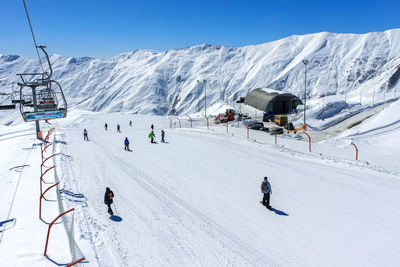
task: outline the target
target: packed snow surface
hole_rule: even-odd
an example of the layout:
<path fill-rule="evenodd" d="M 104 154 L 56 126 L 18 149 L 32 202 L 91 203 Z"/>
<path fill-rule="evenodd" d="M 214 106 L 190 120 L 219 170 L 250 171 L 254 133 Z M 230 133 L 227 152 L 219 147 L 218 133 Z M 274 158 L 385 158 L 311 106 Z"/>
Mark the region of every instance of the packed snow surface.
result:
<path fill-rule="evenodd" d="M 303 151 L 288 144 L 275 146 L 270 142 L 274 139 L 268 135 L 267 144 L 262 142 L 267 135 L 260 137 L 252 132 L 252 139 L 248 140 L 236 134 L 226 134 L 222 125 L 209 130 L 202 124 L 192 128 L 169 128 L 168 117 L 136 115 L 117 113 L 95 113 L 73 109 L 65 120 L 51 121 L 52 125 L 41 125 L 45 133 L 50 127 L 55 127 L 54 135 L 57 171 L 60 175 L 63 201 L 68 208 L 75 207 L 75 238 L 86 259 L 85 266 L 398 266 L 400 262 L 400 233 L 399 228 L 400 188 L 399 173 L 384 165 L 381 169 L 368 168 L 351 160 L 342 161 L 337 157 L 329 156 L 332 150 L 342 148 L 321 144 L 318 149 L 325 157 Z M 40 151 L 33 133 L 33 124 L 17 124 L 1 127 L 0 140 L 1 158 L 1 205 L 0 221 L 16 218 L 15 225 L 1 228 L 0 257 L 8 265 L 54 266 L 52 262 L 42 256 L 47 226 L 37 217 L 39 179 Z M 70 261 L 63 228 L 59 225 L 51 232 L 55 236 L 49 249 L 49 258 L 61 264 Z M 262 197 L 260 186 L 264 176 L 268 176 L 272 187 L 271 204 L 276 210 L 270 211 L 259 203 Z M 105 187 L 110 187 L 115 195 L 113 207 L 116 216 L 110 217 L 103 202 Z M 379 127 L 380 123 L 371 121 L 372 126 L 358 125 L 361 135 Z M 156 144 L 151 144 L 148 137 L 151 123 L 155 126 Z M 124 151 L 123 139 L 129 138 L 132 152 Z M 166 143 L 160 142 L 160 129 L 166 130 Z M 83 129 L 88 129 L 89 141 L 83 141 Z M 397 103 L 390 106 L 389 112 L 399 108 Z M 122 133 L 117 133 L 116 127 L 119 122 Z M 57 209 L 49 207 L 45 213 L 53 212 Z M 107 121 L 109 129 L 105 132 L 104 125 Z M 297 141 L 303 148 L 304 142 Z M 134 126 L 128 126 L 131 119 Z"/>

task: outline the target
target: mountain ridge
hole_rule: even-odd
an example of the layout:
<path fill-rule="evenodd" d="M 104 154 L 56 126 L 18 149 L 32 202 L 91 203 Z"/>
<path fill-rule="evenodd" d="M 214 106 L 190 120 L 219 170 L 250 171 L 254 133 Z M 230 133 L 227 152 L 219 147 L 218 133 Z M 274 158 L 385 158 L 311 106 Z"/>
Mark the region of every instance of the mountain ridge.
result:
<path fill-rule="evenodd" d="M 371 94 L 373 90 L 389 90 L 399 85 L 400 59 L 400 29 L 362 34 L 344 34 L 324 32 L 304 35 L 294 35 L 267 43 L 238 47 L 203 44 L 159 52 L 152 50 L 138 50 L 123 53 L 108 59 L 100 59 L 88 57 L 66 57 L 56 54 L 50 56 L 54 71 L 53 78 L 61 83 L 70 106 L 95 111 L 118 112 L 126 112 L 161 115 L 194 113 L 204 109 L 204 86 L 196 80 L 207 80 L 207 105 L 213 105 L 222 101 L 231 102 L 246 94 L 249 90 L 259 87 L 264 87 L 287 91 L 302 97 L 304 93 L 304 66 L 301 60 L 306 59 L 310 61 L 307 67 L 307 96 L 312 100 L 331 95 L 352 94 L 356 95 L 363 91 L 365 95 Z M 0 55 L 0 74 L 2 91 L 18 80 L 16 73 L 40 71 L 40 66 L 37 60 L 13 55 Z"/>

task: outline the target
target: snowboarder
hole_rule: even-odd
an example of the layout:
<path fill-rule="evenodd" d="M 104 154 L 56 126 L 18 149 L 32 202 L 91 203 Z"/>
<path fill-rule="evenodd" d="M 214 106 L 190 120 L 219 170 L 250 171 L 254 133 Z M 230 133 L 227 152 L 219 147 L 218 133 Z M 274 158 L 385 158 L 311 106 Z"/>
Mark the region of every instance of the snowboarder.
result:
<path fill-rule="evenodd" d="M 85 128 L 83 132 L 84 138 L 85 141 L 89 141 L 88 137 L 88 133 L 86 129 Z"/>
<path fill-rule="evenodd" d="M 165 137 L 165 133 L 164 130 L 161 130 L 161 142 L 165 142 L 165 138 L 164 140 Z"/>
<path fill-rule="evenodd" d="M 104 126 L 105 130 L 107 130 L 108 126 L 108 124 L 106 122 Z"/>
<path fill-rule="evenodd" d="M 152 132 L 154 129 L 154 125 L 152 123 L 151 128 Z"/>
<path fill-rule="evenodd" d="M 132 126 L 132 121 L 130 119 L 129 125 Z"/>
<path fill-rule="evenodd" d="M 264 180 L 261 185 L 261 191 L 263 194 L 263 198 L 261 202 L 261 203 L 269 209 L 273 209 L 272 208 L 270 205 L 270 194 L 272 194 L 272 189 L 267 177 L 264 177 Z"/>
<path fill-rule="evenodd" d="M 111 204 L 113 203 L 113 199 L 114 195 L 112 191 L 111 191 L 109 187 L 107 187 L 106 190 L 104 198 L 104 202 L 108 207 L 108 213 L 111 215 L 113 215 L 113 212 L 111 208 Z"/>
<path fill-rule="evenodd" d="M 150 134 L 149 135 L 150 140 L 151 138 L 151 143 L 156 143 L 154 141 L 155 135 L 153 131 L 152 130 Z"/>
<path fill-rule="evenodd" d="M 129 146 L 129 141 L 127 137 L 126 137 L 124 142 L 125 146 L 124 150 L 130 151 Z"/>
<path fill-rule="evenodd" d="M 117 132 L 120 133 L 121 133 L 120 129 L 120 125 L 118 123 L 117 126 Z"/>

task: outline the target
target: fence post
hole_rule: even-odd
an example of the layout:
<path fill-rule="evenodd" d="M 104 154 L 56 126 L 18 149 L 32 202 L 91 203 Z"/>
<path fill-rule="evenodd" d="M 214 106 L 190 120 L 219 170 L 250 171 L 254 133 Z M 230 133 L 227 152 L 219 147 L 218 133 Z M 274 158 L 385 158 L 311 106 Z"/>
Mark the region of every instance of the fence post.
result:
<path fill-rule="evenodd" d="M 40 192 L 42 195 L 42 184 L 43 180 L 42 177 L 49 171 L 55 167 L 53 165 L 52 167 L 48 169 L 42 174 L 41 173 L 40 180 Z"/>
<path fill-rule="evenodd" d="M 181 128 L 181 122 L 179 118 L 178 117 L 174 118 L 177 119 L 179 122 L 179 128 Z"/>
<path fill-rule="evenodd" d="M 41 176 L 43 173 L 42 169 L 44 164 L 48 159 L 49 159 L 55 156 L 53 155 L 50 156 L 43 161 L 42 159 L 41 170 Z"/>
<path fill-rule="evenodd" d="M 227 120 L 226 125 L 226 131 L 228 134 L 228 126 L 229 122 Z"/>
<path fill-rule="evenodd" d="M 49 237 L 51 228 L 55 221 L 57 220 L 64 215 L 74 210 L 74 208 L 73 208 L 69 210 L 64 212 L 59 215 L 49 224 L 47 236 L 45 246 L 44 255 L 45 257 L 47 253 L 47 249 Z"/>
<path fill-rule="evenodd" d="M 170 126 L 171 129 L 172 127 L 172 122 L 171 118 L 168 118 L 170 122 L 169 126 Z"/>
<path fill-rule="evenodd" d="M 303 131 L 303 132 L 300 133 L 304 133 L 306 136 L 307 134 L 307 136 L 309 140 L 309 152 L 311 152 L 311 139 L 310 135 Z"/>
<path fill-rule="evenodd" d="M 247 134 L 247 139 L 249 139 L 249 128 L 246 124 Z"/>
<path fill-rule="evenodd" d="M 86 257 L 83 257 L 65 266 L 67 267 L 71 267 L 76 264 L 86 259 L 84 258 Z"/>
<path fill-rule="evenodd" d="M 42 193 L 41 192 L 39 207 L 39 219 L 43 219 L 41 217 L 41 210 L 42 198 L 44 197 L 45 193 L 46 193 L 52 188 L 58 185 L 60 183 L 55 183 L 57 184 L 54 184 L 48 188 Z"/>
<path fill-rule="evenodd" d="M 192 120 L 190 116 L 186 114 L 187 118 L 188 116 L 190 120 L 190 126 L 192 129 Z"/>
<path fill-rule="evenodd" d="M 358 149 L 356 145 L 352 142 L 351 141 L 351 145 L 353 145 L 355 147 L 356 151 L 356 160 L 358 160 Z"/>
<path fill-rule="evenodd" d="M 206 119 L 207 121 L 207 129 L 209 129 L 209 121 L 207 116 L 203 115 Z"/>

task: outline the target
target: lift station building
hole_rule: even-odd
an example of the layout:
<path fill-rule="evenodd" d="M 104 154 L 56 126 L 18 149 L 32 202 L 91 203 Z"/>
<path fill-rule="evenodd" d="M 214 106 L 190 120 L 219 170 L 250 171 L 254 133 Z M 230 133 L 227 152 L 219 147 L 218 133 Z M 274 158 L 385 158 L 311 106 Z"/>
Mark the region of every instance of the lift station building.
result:
<path fill-rule="evenodd" d="M 297 106 L 303 104 L 301 100 L 296 96 L 290 93 L 267 88 L 258 88 L 250 91 L 247 95 L 244 100 L 244 104 L 251 106 L 255 108 L 264 112 L 273 112 L 279 114 L 287 114 L 292 112 Z"/>

